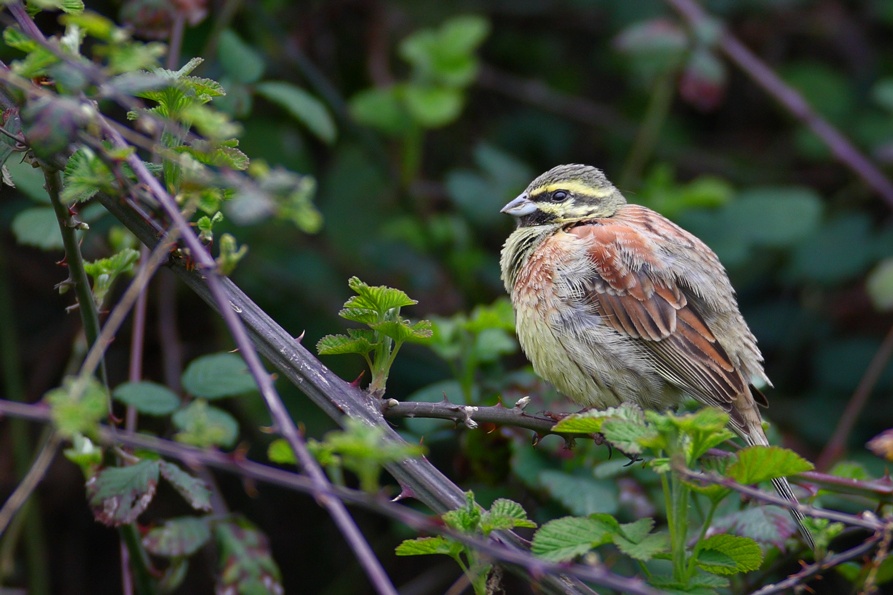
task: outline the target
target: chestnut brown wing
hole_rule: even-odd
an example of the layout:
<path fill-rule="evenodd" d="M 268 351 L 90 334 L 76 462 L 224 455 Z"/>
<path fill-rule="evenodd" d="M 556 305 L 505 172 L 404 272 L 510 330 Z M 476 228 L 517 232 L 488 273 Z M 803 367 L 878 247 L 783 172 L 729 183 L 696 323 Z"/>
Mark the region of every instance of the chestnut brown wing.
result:
<path fill-rule="evenodd" d="M 657 371 L 669 382 L 705 403 L 720 407 L 733 414 L 732 403 L 748 389 L 741 375 L 695 305 L 686 294 L 687 288 L 681 285 L 679 272 L 671 270 L 675 259 L 666 256 L 676 250 L 689 250 L 694 248 L 688 235 L 672 223 L 653 212 L 641 209 L 636 212 L 654 216 L 646 221 L 628 221 L 612 218 L 595 220 L 566 230 L 584 241 L 592 265 L 591 276 L 582 282 L 587 302 L 607 325 L 637 341 L 651 354 Z M 674 246 L 661 246 L 661 242 L 673 242 Z"/>

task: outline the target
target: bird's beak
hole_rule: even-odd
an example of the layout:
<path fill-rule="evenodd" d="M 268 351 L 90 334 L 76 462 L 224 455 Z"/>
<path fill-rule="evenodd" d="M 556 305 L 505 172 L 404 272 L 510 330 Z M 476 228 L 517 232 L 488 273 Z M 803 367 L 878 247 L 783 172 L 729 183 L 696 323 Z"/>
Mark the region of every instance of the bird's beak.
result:
<path fill-rule="evenodd" d="M 502 207 L 501 212 L 516 217 L 522 217 L 533 213 L 537 208 L 535 204 L 531 202 L 527 193 L 523 193 Z"/>

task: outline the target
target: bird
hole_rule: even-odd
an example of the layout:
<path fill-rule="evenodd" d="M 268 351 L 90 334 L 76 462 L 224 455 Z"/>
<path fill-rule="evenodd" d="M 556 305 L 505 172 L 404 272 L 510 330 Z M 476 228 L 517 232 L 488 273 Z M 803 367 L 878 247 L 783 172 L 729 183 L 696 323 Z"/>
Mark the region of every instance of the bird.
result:
<path fill-rule="evenodd" d="M 519 342 L 536 373 L 567 397 L 585 407 L 602 409 L 627 403 L 662 411 L 678 405 L 687 395 L 704 404 L 721 409 L 729 414 L 729 427 L 748 445 L 769 445 L 758 406 L 768 407 L 768 400 L 752 383 L 771 386 L 755 336 L 741 315 L 729 276 L 715 253 L 700 239 L 649 208 L 628 202 L 601 170 L 587 164 L 558 165 L 534 179 L 526 189 L 500 210 L 516 219 L 517 225 L 505 242 L 500 256 L 501 277 L 512 302 Z M 797 508 L 788 508 L 806 543 L 814 550 L 816 545 Z M 800 505 L 786 478 L 772 479 L 779 496 Z"/>

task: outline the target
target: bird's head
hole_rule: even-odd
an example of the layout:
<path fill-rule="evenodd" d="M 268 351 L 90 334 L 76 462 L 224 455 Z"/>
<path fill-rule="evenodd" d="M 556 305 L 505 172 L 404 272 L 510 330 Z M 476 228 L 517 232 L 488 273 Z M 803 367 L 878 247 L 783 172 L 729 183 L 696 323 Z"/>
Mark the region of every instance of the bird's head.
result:
<path fill-rule="evenodd" d="M 591 166 L 575 164 L 557 166 L 536 178 L 524 192 L 504 206 L 501 212 L 517 217 L 519 227 L 570 223 L 586 219 L 610 217 L 627 202 L 623 196 L 604 175 L 601 170 Z"/>

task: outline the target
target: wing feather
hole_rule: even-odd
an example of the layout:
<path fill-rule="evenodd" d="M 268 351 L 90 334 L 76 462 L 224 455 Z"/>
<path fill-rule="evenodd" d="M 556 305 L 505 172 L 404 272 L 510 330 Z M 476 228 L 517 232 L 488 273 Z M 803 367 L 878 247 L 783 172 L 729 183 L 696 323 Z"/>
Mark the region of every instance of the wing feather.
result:
<path fill-rule="evenodd" d="M 582 286 L 587 295 L 584 300 L 610 327 L 638 342 L 653 359 L 656 369 L 665 379 L 703 402 L 720 407 L 731 413 L 736 399 L 748 390 L 748 386 L 727 352 L 722 346 L 698 309 L 710 307 L 702 300 L 689 299 L 691 289 L 680 284 L 678 272 L 671 269 L 673 259 L 660 260 L 660 255 L 667 252 L 668 246 L 661 246 L 662 242 L 686 242 L 690 239 L 675 225 L 655 215 L 654 220 L 634 221 L 632 226 L 616 218 L 596 220 L 566 230 L 583 240 L 589 251 L 590 271 Z"/>

